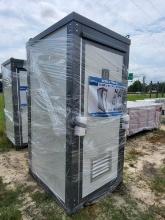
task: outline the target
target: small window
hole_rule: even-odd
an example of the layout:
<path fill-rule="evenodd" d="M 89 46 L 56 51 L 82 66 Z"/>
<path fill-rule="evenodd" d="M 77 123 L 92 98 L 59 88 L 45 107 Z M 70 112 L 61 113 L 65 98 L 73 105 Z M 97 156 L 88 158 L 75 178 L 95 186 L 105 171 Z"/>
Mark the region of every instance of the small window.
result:
<path fill-rule="evenodd" d="M 109 69 L 102 69 L 102 78 L 108 80 L 109 80 Z"/>

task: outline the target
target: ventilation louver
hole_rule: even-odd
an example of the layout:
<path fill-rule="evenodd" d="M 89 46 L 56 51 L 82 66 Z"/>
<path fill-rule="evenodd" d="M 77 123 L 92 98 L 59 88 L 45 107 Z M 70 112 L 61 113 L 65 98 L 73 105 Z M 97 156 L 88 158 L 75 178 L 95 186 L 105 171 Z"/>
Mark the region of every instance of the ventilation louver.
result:
<path fill-rule="evenodd" d="M 102 155 L 100 156 L 102 157 L 96 158 L 95 159 L 91 161 L 91 181 L 95 181 L 95 180 L 111 170 L 112 160 L 112 156 L 111 151 L 110 153 Z"/>

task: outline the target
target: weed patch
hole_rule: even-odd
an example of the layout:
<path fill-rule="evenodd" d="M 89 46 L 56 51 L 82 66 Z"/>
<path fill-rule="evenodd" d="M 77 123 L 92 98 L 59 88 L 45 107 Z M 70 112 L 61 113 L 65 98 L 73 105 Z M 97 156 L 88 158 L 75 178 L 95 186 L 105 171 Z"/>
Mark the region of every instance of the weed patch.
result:
<path fill-rule="evenodd" d="M 33 200 L 34 201 L 38 204 L 40 204 L 42 202 L 52 202 L 53 200 L 49 194 L 44 192 L 43 192 L 38 191 L 34 192 L 31 196 Z"/>
<path fill-rule="evenodd" d="M 58 206 L 54 200 L 49 194 L 44 192 L 37 191 L 32 194 L 31 193 L 31 198 L 32 198 L 36 205 L 36 206 L 40 211 L 41 216 L 43 216 L 43 219 L 50 220 L 60 220 L 62 215 L 65 215 L 64 211 Z M 38 219 L 36 215 L 35 219 Z M 38 218 L 41 219 L 41 217 Z"/>
<path fill-rule="evenodd" d="M 158 193 L 165 193 L 165 166 L 161 167 L 159 168 L 161 169 L 157 169 L 157 171 L 153 177 L 152 177 L 151 181 L 150 186 L 152 190 Z"/>
<path fill-rule="evenodd" d="M 18 208 L 18 207 L 20 203 L 19 197 L 21 192 L 21 190 L 17 188 L 18 189 L 14 190 L 7 189 L 7 185 L 3 183 L 2 178 L 0 178 L 0 219 L 3 220 L 18 220 L 22 219 L 21 214 L 21 213 Z"/>
<path fill-rule="evenodd" d="M 4 101 L 3 96 L 4 95 L 0 94 L 0 152 L 3 152 L 8 151 L 12 148 L 12 144 L 8 139 L 6 136 L 5 131 L 5 125 L 4 110 Z"/>
<path fill-rule="evenodd" d="M 105 214 L 106 212 L 106 218 L 104 219 L 121 220 L 133 220 L 131 219 L 138 220 L 154 220 L 155 218 L 155 214 L 149 209 L 144 211 L 140 209 L 136 201 L 134 200 L 128 195 L 128 194 L 124 196 L 124 201 L 126 202 L 119 206 L 117 205 L 115 200 L 112 198 L 105 200 L 104 204 L 103 202 L 103 208 Z"/>
<path fill-rule="evenodd" d="M 146 139 L 148 140 L 148 141 L 154 144 L 160 142 L 164 144 L 165 144 L 165 131 L 163 130 L 156 130 L 158 131 L 154 131 L 152 136 Z"/>
<path fill-rule="evenodd" d="M 126 151 L 125 160 L 130 161 L 137 161 L 137 160 L 139 156 L 143 156 L 144 154 L 144 153 L 139 151 L 134 148 L 131 148 L 127 153 Z"/>

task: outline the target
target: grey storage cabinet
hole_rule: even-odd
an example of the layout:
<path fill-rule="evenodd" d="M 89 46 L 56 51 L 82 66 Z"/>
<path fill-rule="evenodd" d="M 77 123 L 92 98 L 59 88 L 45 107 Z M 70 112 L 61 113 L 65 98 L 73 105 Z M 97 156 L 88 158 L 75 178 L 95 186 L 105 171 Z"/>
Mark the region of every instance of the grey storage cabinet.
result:
<path fill-rule="evenodd" d="M 122 181 L 123 164 L 124 158 L 125 130 L 122 126 L 126 110 L 127 71 L 128 65 L 130 40 L 84 17 L 78 14 L 73 12 L 49 28 L 27 42 L 27 50 L 29 97 L 29 139 L 30 171 L 34 178 L 44 186 L 44 188 L 51 192 L 68 213 L 72 213 L 107 193 L 112 192 Z"/>
<path fill-rule="evenodd" d="M 23 60 L 11 58 L 10 59 L 3 63 L 1 67 L 2 69 L 2 78 L 3 86 L 4 98 L 5 106 L 4 110 L 6 126 L 6 134 L 9 139 L 16 148 L 17 150 L 23 148 L 27 146 L 28 138 L 28 123 L 27 118 L 28 120 L 27 109 L 27 72 L 25 67 L 26 63 L 24 60 Z"/>

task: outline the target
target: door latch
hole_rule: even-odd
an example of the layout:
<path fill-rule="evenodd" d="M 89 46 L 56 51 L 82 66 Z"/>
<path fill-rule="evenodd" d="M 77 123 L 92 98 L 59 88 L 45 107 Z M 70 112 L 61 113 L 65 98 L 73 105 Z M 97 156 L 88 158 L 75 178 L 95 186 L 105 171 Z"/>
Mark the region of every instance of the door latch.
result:
<path fill-rule="evenodd" d="M 77 116 L 75 122 L 74 134 L 77 136 L 85 136 L 86 132 L 87 122 L 87 117 L 81 116 Z"/>

